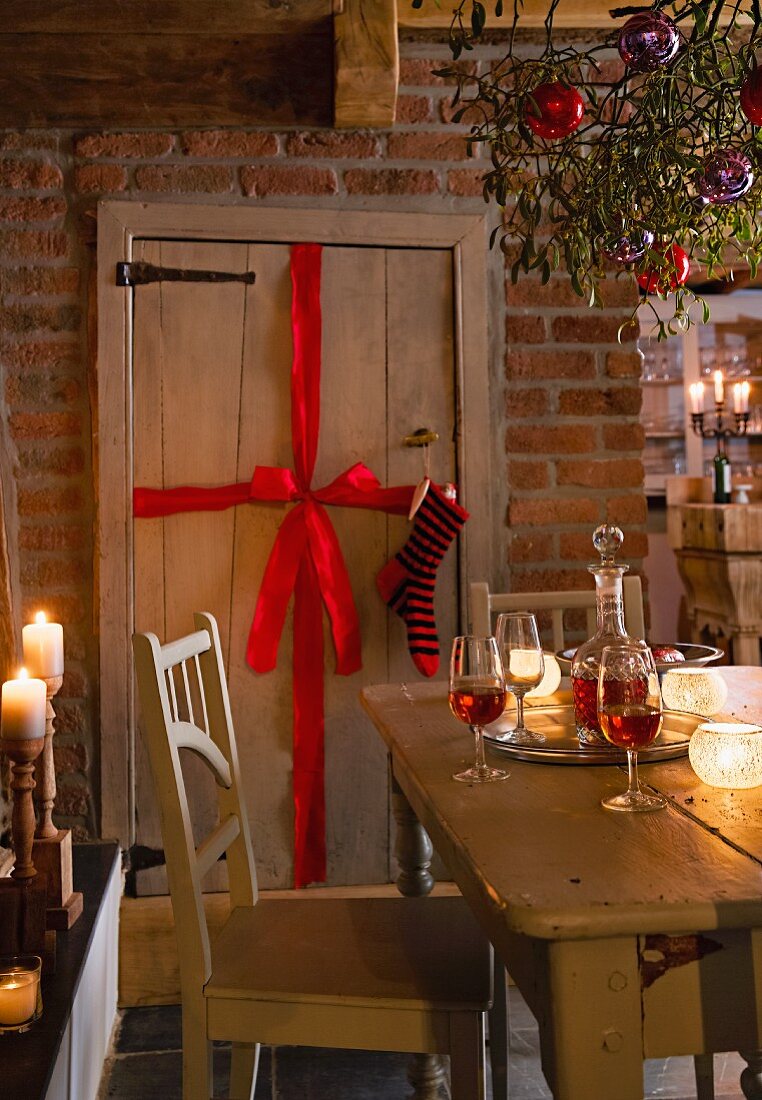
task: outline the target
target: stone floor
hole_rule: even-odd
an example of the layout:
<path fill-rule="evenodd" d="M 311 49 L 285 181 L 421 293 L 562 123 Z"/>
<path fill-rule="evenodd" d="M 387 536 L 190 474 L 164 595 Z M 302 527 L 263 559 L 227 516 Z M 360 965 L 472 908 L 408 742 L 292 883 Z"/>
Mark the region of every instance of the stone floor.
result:
<path fill-rule="evenodd" d="M 407 1059 L 406 1055 L 300 1048 L 263 1049 L 255 1100 L 404 1100 L 410 1093 L 405 1074 Z M 177 1007 L 130 1009 L 123 1013 L 112 1056 L 105 1067 L 99 1100 L 181 1100 L 180 1011 Z M 511 988 L 510 1100 L 552 1100 L 539 1066 L 538 1037 L 534 1019 L 516 989 Z M 648 1061 L 645 1067 L 645 1100 L 693 1100 L 695 1093 L 691 1058 L 674 1058 L 663 1061 Z M 744 1100 L 738 1082 L 744 1063 L 737 1054 L 715 1055 L 715 1100 Z M 215 1096 L 226 1097 L 229 1051 L 222 1045 L 215 1053 Z"/>

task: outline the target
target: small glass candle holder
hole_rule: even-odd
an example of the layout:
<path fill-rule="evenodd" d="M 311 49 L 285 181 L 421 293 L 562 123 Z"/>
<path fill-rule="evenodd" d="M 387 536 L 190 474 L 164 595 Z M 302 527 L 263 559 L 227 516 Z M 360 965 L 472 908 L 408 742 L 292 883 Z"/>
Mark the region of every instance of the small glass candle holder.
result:
<path fill-rule="evenodd" d="M 711 786 L 729 789 L 749 789 L 762 785 L 762 727 L 743 723 L 708 723 L 698 725 L 689 742 L 689 761 L 698 777 L 705 783 Z"/>
<path fill-rule="evenodd" d="M 41 965 L 41 957 L 34 955 L 0 956 L 0 1034 L 23 1032 L 29 1030 L 32 1025 L 42 1014 L 42 1003 L 40 983 Z"/>
<path fill-rule="evenodd" d="M 681 668 L 676 666 L 662 674 L 661 681 L 662 699 L 665 707 L 672 710 L 691 713 L 705 717 L 711 717 L 721 711 L 727 699 L 728 691 L 726 682 L 717 671 L 698 667 Z"/>

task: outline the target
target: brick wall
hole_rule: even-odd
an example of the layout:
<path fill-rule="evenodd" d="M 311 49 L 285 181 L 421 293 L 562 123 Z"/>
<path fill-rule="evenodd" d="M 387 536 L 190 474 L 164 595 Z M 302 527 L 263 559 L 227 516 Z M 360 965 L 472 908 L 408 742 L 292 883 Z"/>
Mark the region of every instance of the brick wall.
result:
<path fill-rule="evenodd" d="M 24 620 L 41 604 L 66 627 L 66 676 L 57 706 L 58 821 L 82 835 L 97 829 L 97 643 L 94 636 L 93 529 L 95 514 L 91 436 L 92 361 L 87 316 L 96 227 L 95 206 L 100 198 L 359 207 L 400 207 L 434 211 L 481 209 L 481 163 L 468 157 L 460 128 L 450 124 L 449 88 L 430 72 L 449 56 L 445 46 L 404 46 L 398 124 L 389 132 L 222 131 L 199 128 L 178 132 L 0 132 L 0 365 L 4 383 L 6 428 L 13 448 L 18 490 L 18 546 Z M 488 259 L 498 291 L 492 313 L 495 362 L 492 399 L 500 442 L 492 489 L 505 513 L 505 524 L 484 536 L 500 539 L 502 569 L 496 583 L 519 590 L 589 586 L 590 532 L 604 518 L 627 526 L 627 557 L 636 564 L 646 551 L 646 508 L 642 489 L 639 356 L 616 343 L 616 331 L 633 303 L 633 290 L 618 281 L 606 290 L 604 312 L 586 310 L 560 276 L 543 288 L 531 278 L 514 287 L 506 282 L 502 255 L 496 250 Z"/>

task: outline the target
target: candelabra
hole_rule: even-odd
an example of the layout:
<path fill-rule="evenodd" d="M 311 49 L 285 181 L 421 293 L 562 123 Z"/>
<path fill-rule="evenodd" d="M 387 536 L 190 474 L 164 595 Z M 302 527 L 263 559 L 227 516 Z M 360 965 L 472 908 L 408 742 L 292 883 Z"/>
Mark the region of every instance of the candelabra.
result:
<path fill-rule="evenodd" d="M 697 383 L 689 387 L 692 405 L 691 420 L 693 432 L 705 439 L 715 439 L 717 448 L 714 460 L 714 503 L 729 503 L 731 496 L 731 474 L 727 451 L 728 439 L 741 437 L 746 434 L 749 420 L 748 402 L 749 398 L 749 382 L 736 383 L 734 387 L 734 410 L 732 414 L 734 425 L 730 420 L 730 413 L 726 411 L 724 396 L 725 391 L 723 375 L 719 371 L 715 373 L 714 408 L 714 426 L 706 426 L 703 405 L 704 383 Z"/>

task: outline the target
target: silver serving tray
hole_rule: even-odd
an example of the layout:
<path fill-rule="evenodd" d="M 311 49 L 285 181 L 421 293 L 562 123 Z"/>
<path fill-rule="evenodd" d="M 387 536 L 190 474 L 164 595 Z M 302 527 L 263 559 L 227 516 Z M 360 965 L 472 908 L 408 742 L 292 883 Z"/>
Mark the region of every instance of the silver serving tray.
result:
<path fill-rule="evenodd" d="M 497 720 L 485 728 L 485 742 L 492 748 L 518 759 L 538 763 L 589 765 L 606 765 L 626 763 L 626 752 L 612 746 L 582 747 L 577 737 L 573 707 L 568 705 L 525 706 L 525 723 L 528 729 L 545 735 L 547 741 L 537 746 L 510 743 L 500 737 L 513 730 L 515 723 L 515 710 L 508 710 Z M 661 733 L 649 747 L 638 751 L 638 762 L 644 764 L 677 758 L 687 754 L 689 740 L 696 728 L 704 719 L 699 716 L 683 712 L 664 710 Z"/>
<path fill-rule="evenodd" d="M 657 644 L 668 644 L 673 648 L 679 650 L 683 655 L 684 661 L 655 661 L 657 670 L 660 674 L 675 668 L 699 667 L 718 660 L 724 655 L 724 651 L 715 647 L 689 643 L 653 643 Z M 577 646 L 556 652 L 556 656 L 564 674 L 568 676 Z"/>

